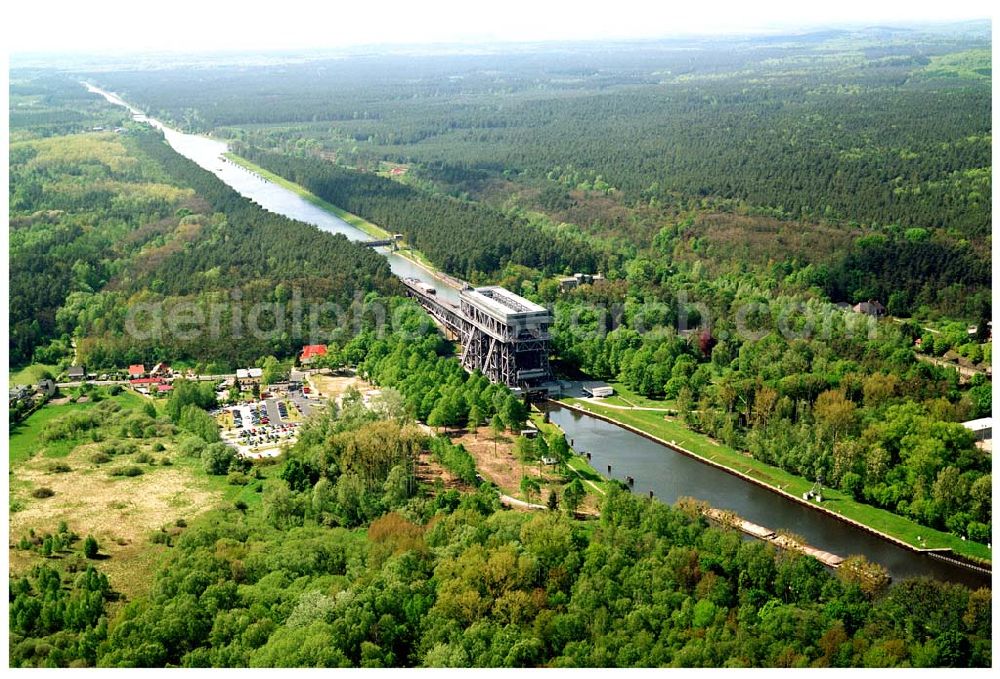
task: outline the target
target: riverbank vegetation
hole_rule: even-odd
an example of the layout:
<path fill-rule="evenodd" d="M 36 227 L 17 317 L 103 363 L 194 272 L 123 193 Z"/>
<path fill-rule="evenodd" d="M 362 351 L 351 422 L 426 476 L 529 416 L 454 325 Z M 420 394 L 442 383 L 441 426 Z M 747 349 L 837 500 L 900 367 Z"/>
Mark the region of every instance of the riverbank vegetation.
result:
<path fill-rule="evenodd" d="M 922 578 L 891 582 L 862 556 L 831 572 L 812 559 L 710 524 L 692 501 L 670 507 L 598 478 L 539 417 L 540 440 L 518 437 L 530 413 L 509 390 L 463 370 L 424 312 L 401 293 L 383 257 L 368 248 L 258 208 L 67 75 L 31 71 L 12 74 L 10 173 L 10 367 L 26 380 L 82 362 L 91 371 L 162 360 L 219 374 L 251 364 L 288 365 L 305 342 L 290 329 L 295 301 L 327 303 L 321 317 L 324 368 L 351 366 L 383 392 L 368 399 L 350 389 L 302 424 L 297 441 L 274 460 L 250 463 L 218 441 L 214 384 L 177 381 L 166 400 L 93 385 L 28 416 L 10 435 L 10 657 L 12 666 L 848 667 L 992 666 L 991 591 Z M 572 45 L 544 54 L 384 55 L 264 65 L 104 70 L 84 75 L 169 123 L 229 139 L 242 156 L 387 233 L 401 233 L 436 266 L 476 283 L 498 283 L 554 309 L 553 361 L 563 377 L 611 380 L 628 390 L 601 412 L 798 495 L 822 478 L 827 506 L 911 543 L 990 558 L 992 463 L 960 422 L 990 414 L 991 123 L 988 29 L 972 23 L 959 31 L 872 29 L 719 41 L 707 38 L 617 46 Z M 510 439 L 513 492 L 539 506 L 506 511 L 470 451 L 447 438 L 463 430 L 490 443 Z M 130 309 L 152 307 L 175 328 L 195 309 L 217 333 L 138 333 L 127 327 Z M 234 330 L 237 313 L 265 304 L 261 334 Z M 962 358 L 980 373 L 971 377 L 919 358 Z M 555 456 L 548 489 L 522 467 Z M 890 318 L 877 318 L 837 306 L 879 300 Z M 580 521 L 571 510 L 578 501 L 601 515 Z"/>
<path fill-rule="evenodd" d="M 69 135 L 47 136 L 49 127 L 31 126 L 31 116 L 16 131 L 11 150 L 11 361 L 16 366 L 33 361 L 54 364 L 72 359 L 69 337 L 77 338 L 77 360 L 95 370 L 163 360 L 213 362 L 225 372 L 269 354 L 290 356 L 302 346 L 301 337 L 292 337 L 293 297 L 302 305 L 322 301 L 338 307 L 316 319 L 325 334 L 349 324 L 350 305 L 370 291 L 394 291 L 396 284 L 383 257 L 344 238 L 265 211 L 246 200 L 208 172 L 172 151 L 157 132 L 119 120 L 119 132 L 94 130 L 81 124 Z M 39 97 L 53 107 L 68 106 L 79 84 L 70 80 L 36 85 Z M 214 334 L 165 331 L 164 323 L 175 316 L 215 318 Z M 259 317 L 262 333 L 240 332 L 250 308 L 257 303 L 272 311 Z M 132 321 L 140 332 L 126 332 L 129 307 L 138 303 L 151 311 Z M 15 111 L 26 94 L 13 100 Z"/>

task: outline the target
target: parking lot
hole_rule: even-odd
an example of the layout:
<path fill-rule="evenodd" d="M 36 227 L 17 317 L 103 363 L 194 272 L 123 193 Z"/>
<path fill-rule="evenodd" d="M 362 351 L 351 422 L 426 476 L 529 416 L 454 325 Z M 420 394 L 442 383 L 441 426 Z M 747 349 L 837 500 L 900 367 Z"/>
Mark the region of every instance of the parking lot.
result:
<path fill-rule="evenodd" d="M 307 404 L 299 404 L 296 399 L 280 397 L 278 398 L 266 398 L 256 402 L 225 407 L 217 412 L 217 418 L 221 427 L 223 440 L 237 449 L 240 455 L 254 458 L 278 456 L 283 445 L 290 445 L 295 442 L 298 428 L 308 411 Z"/>

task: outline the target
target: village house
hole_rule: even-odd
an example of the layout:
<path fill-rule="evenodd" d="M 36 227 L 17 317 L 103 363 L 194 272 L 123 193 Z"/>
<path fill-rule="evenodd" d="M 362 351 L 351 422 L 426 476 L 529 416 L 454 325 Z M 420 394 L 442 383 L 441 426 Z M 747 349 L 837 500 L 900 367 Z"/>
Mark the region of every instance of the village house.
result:
<path fill-rule="evenodd" d="M 878 300 L 870 300 L 866 302 L 860 302 L 852 307 L 853 311 L 856 313 L 867 315 L 874 317 L 881 317 L 886 315 L 886 309 Z"/>
<path fill-rule="evenodd" d="M 327 347 L 324 345 L 305 345 L 300 356 L 300 362 L 305 365 L 312 363 L 317 358 L 327 355 Z"/>

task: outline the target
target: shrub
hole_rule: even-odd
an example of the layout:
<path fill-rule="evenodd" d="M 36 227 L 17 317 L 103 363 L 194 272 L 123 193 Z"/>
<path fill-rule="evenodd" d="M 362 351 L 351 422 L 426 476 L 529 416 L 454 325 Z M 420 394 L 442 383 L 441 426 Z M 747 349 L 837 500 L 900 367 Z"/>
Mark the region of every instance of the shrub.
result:
<path fill-rule="evenodd" d="M 214 475 L 222 475 L 227 473 L 235 458 L 233 449 L 226 445 L 221 443 L 213 443 L 205 448 L 201 454 L 202 462 L 207 473 Z"/>
<path fill-rule="evenodd" d="M 143 474 L 142 468 L 134 465 L 129 465 L 128 466 L 120 467 L 115 469 L 111 472 L 111 476 L 137 477 Z"/>
<path fill-rule="evenodd" d="M 49 465 L 48 469 L 50 473 L 67 473 L 72 471 L 72 468 L 68 464 L 64 463 L 54 463 Z"/>
<path fill-rule="evenodd" d="M 32 496 L 36 498 L 41 499 L 48 498 L 54 496 L 55 492 L 51 488 L 45 487 L 39 487 L 32 492 Z"/>
<path fill-rule="evenodd" d="M 135 462 L 140 463 L 150 463 L 154 461 L 152 455 L 146 452 L 143 452 L 135 457 Z"/>
<path fill-rule="evenodd" d="M 182 518 L 178 518 L 175 522 L 175 526 L 180 528 L 184 528 L 187 527 L 186 519 Z"/>
<path fill-rule="evenodd" d="M 158 441 L 153 444 L 152 449 L 155 452 L 161 452 L 165 450 L 166 449 L 163 443 Z"/>
<path fill-rule="evenodd" d="M 88 535 L 85 540 L 83 546 L 83 552 L 85 557 L 89 559 L 93 559 L 97 557 L 99 550 L 99 545 L 96 539 L 92 535 Z"/>
<path fill-rule="evenodd" d="M 103 452 L 96 452 L 90 456 L 90 461 L 96 464 L 104 464 L 110 461 L 111 457 L 107 454 Z"/>
<path fill-rule="evenodd" d="M 991 527 L 990 525 L 975 521 L 970 521 L 967 526 L 967 530 L 969 539 L 984 544 L 990 542 L 991 536 Z"/>
<path fill-rule="evenodd" d="M 244 486 L 248 484 L 250 479 L 244 474 L 240 472 L 230 472 L 228 476 L 228 483 L 231 485 Z"/>
<path fill-rule="evenodd" d="M 246 502 L 242 500 L 238 500 L 234 502 L 234 507 L 239 511 L 244 512 L 249 508 Z"/>
<path fill-rule="evenodd" d="M 173 464 L 171 459 L 167 457 L 162 457 L 159 463 L 163 466 L 172 466 L 172 463 Z"/>

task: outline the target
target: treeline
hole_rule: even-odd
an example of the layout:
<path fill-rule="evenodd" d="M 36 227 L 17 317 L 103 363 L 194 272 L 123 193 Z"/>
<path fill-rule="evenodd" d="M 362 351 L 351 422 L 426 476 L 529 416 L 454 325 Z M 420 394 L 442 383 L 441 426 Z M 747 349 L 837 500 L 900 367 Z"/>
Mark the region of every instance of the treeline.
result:
<path fill-rule="evenodd" d="M 493 492 L 430 497 L 421 492 L 358 530 L 324 526 L 321 508 L 337 506 L 322 475 L 313 483 L 292 457 L 260 510 L 217 512 L 186 530 L 155 577 L 150 593 L 129 603 L 110 625 L 94 627 L 85 645 L 67 621 L 60 634 L 78 641 L 55 648 L 43 634 L 61 626 L 12 630 L 12 664 L 17 666 L 78 664 L 132 667 L 383 667 L 406 666 L 457 667 L 876 667 L 989 666 L 991 659 L 991 592 L 921 578 L 887 586 L 859 560 L 833 574 L 811 558 L 741 538 L 737 532 L 708 526 L 700 516 L 612 488 L 602 503 L 599 523 L 586 525 L 557 513 L 498 512 Z M 275 527 L 275 512 L 302 504 L 312 516 L 298 525 Z M 369 424 L 333 436 L 364 436 Z M 22 598 L 35 591 L 19 585 Z"/>
<path fill-rule="evenodd" d="M 243 146 L 234 146 L 234 151 L 267 169 L 304 187 L 324 200 L 375 223 L 389 231 L 403 233 L 411 244 L 448 272 L 474 281 L 496 273 L 508 263 L 516 263 L 550 273 L 597 270 L 597 255 L 582 243 L 560 239 L 530 227 L 524 220 L 510 216 L 490 207 L 428 192 L 376 175 L 343 168 L 315 158 L 293 158 Z"/>
<path fill-rule="evenodd" d="M 485 179 L 543 181 L 569 189 L 623 193 L 630 203 L 718 198 L 736 201 L 784 218 L 825 219 L 952 229 L 966 238 L 987 236 L 991 225 L 990 80 L 955 71 L 952 77 L 930 77 L 928 56 L 957 54 L 989 43 L 940 35 L 901 35 L 885 50 L 867 47 L 885 36 L 831 34 L 786 38 L 779 46 L 762 37 L 737 44 L 696 41 L 697 57 L 673 44 L 598 50 L 581 49 L 557 55 L 496 55 L 362 58 L 241 71 L 228 67 L 196 71 L 102 73 L 100 80 L 175 120 L 200 129 L 268 124 L 262 128 L 232 131 L 256 145 L 326 151 L 365 166 L 381 159 L 431 168 L 426 175 L 447 184 L 475 183 Z M 854 41 L 866 46 L 860 59 Z"/>
<path fill-rule="evenodd" d="M 988 309 L 991 305 L 991 268 L 989 259 L 977 253 L 966 243 L 959 245 L 930 239 L 926 231 L 914 228 L 908 237 L 891 237 L 871 236 L 860 239 L 823 276 L 826 293 L 835 301 L 849 301 L 882 300 L 891 315 L 908 317 L 921 306 L 938 308 L 954 316 L 973 319 L 977 317 L 984 305 Z"/>
<path fill-rule="evenodd" d="M 990 457 L 975 447 L 973 435 L 959 423 L 991 413 L 990 385 L 982 376 L 963 387 L 956 372 L 917 361 L 912 348 L 919 329 L 890 322 L 880 323 L 825 303 L 778 296 L 765 302 L 762 292 L 746 286 L 738 296 L 723 279 L 697 300 L 711 327 L 681 336 L 675 330 L 679 314 L 689 327 L 702 323 L 693 301 L 677 297 L 624 305 L 618 318 L 596 313 L 586 300 L 601 301 L 599 289 L 578 291 L 575 301 L 560 301 L 555 307 L 554 348 L 567 364 L 597 378 L 620 380 L 633 390 L 648 397 L 670 400 L 687 425 L 797 475 L 843 489 L 854 498 L 985 544 L 991 540 Z"/>
<path fill-rule="evenodd" d="M 34 360 L 55 363 L 68 356 L 69 336 L 77 337 L 79 359 L 92 369 L 182 359 L 214 362 L 230 370 L 265 355 L 291 356 L 307 340 L 325 341 L 333 332 L 351 332 L 351 309 L 367 292 L 393 292 L 397 285 L 383 256 L 338 236 L 269 212 L 247 201 L 211 174 L 175 153 L 156 131 L 130 124 L 128 134 L 99 133 L 37 138 L 41 131 L 31 126 L 18 131 L 28 138 L 12 145 L 11 168 L 10 346 L 12 366 Z M 78 83 L 64 80 L 38 86 L 75 105 Z M 177 332 L 177 318 L 194 319 Z M 150 311 L 128 316 L 133 307 Z"/>

